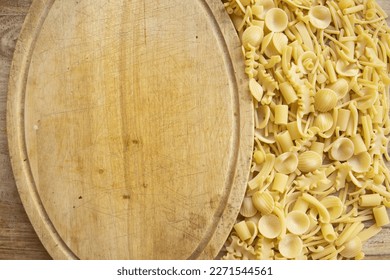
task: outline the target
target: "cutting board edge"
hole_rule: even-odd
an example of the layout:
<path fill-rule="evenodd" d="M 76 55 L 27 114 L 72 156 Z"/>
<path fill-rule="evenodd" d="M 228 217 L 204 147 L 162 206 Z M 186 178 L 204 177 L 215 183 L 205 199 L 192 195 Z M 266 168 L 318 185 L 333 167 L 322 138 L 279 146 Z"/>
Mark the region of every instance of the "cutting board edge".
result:
<path fill-rule="evenodd" d="M 79 259 L 60 237 L 46 213 L 38 194 L 31 171 L 24 136 L 23 114 L 24 95 L 30 60 L 35 41 L 40 29 L 36 26 L 42 26 L 51 6 L 56 0 L 34 0 L 23 25 L 15 50 L 10 73 L 7 101 L 7 133 L 11 162 L 17 188 L 24 207 L 33 226 L 45 248 L 54 259 Z M 205 248 L 196 258 L 203 259 L 209 259 L 218 254 L 230 232 L 223 232 L 218 229 L 227 225 L 232 228 L 235 221 L 223 218 L 227 215 L 236 217 L 243 199 L 249 174 L 253 144 L 253 113 L 252 100 L 247 88 L 247 79 L 244 72 L 244 65 L 231 63 L 236 79 L 235 83 L 240 94 L 239 99 L 240 108 L 246 108 L 240 112 L 239 130 L 240 128 L 239 152 L 236 165 L 243 165 L 248 172 L 242 172 L 234 174 L 233 187 L 226 206 L 216 227 L 216 233 L 209 241 Z M 242 61 L 241 45 L 234 31 L 233 25 L 220 2 L 209 0 L 203 0 L 215 17 L 218 13 L 224 24 L 218 25 L 229 53 L 230 61 Z"/>

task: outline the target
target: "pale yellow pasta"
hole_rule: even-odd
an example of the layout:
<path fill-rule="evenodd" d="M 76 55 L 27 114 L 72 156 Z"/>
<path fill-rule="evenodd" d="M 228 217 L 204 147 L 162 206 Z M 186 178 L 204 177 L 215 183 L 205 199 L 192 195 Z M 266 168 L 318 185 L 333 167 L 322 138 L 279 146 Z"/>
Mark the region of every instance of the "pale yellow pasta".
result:
<path fill-rule="evenodd" d="M 336 160 L 341 161 L 345 161 L 349 159 L 353 156 L 354 152 L 354 145 L 352 141 L 348 138 L 344 137 L 340 137 L 333 143 L 330 152 L 330 157 Z"/>
<path fill-rule="evenodd" d="M 359 237 L 356 236 L 355 238 L 345 243 L 344 246 L 345 247 L 340 253 L 340 255 L 346 258 L 353 258 L 358 257 L 362 250 L 362 242 Z"/>
<path fill-rule="evenodd" d="M 352 171 L 359 173 L 363 173 L 368 171 L 372 163 L 372 159 L 370 154 L 367 152 L 361 152 L 360 154 L 354 155 L 350 158 L 347 160 L 349 164 L 351 167 Z"/>
<path fill-rule="evenodd" d="M 280 193 L 284 193 L 286 189 L 288 180 L 288 175 L 281 173 L 276 173 L 275 176 L 273 183 L 271 187 L 272 192 L 273 191 L 276 191 Z"/>
<path fill-rule="evenodd" d="M 352 111 L 344 109 L 340 108 L 342 109 L 338 109 L 338 115 L 337 122 L 337 126 L 340 131 L 346 131 L 350 120 L 351 112 Z"/>
<path fill-rule="evenodd" d="M 282 228 L 281 222 L 277 216 L 273 214 L 268 214 L 262 216 L 259 221 L 258 226 L 259 231 L 264 237 L 272 239 L 277 237 L 281 234 Z"/>
<path fill-rule="evenodd" d="M 319 113 L 315 118 L 313 123 L 313 127 L 315 127 L 319 129 L 319 131 L 323 133 L 327 131 L 333 127 L 334 123 L 334 119 L 332 114 L 328 112 L 324 112 L 326 113 Z"/>
<path fill-rule="evenodd" d="M 307 193 L 303 193 L 302 196 L 302 198 L 310 204 L 314 206 L 317 210 L 319 215 L 320 215 L 320 221 L 323 223 L 329 223 L 330 221 L 330 216 L 328 211 L 326 207 L 313 196 Z"/>
<path fill-rule="evenodd" d="M 338 99 L 338 95 L 332 90 L 327 88 L 325 88 L 316 92 L 315 96 L 314 97 L 314 103 L 315 109 L 319 111 L 320 112 L 325 112 L 329 111 L 335 107 L 337 103 Z"/>
<path fill-rule="evenodd" d="M 298 99 L 297 95 L 294 89 L 290 83 L 288 82 L 284 82 L 279 85 L 280 89 L 281 92 L 287 104 L 290 104 L 296 102 Z"/>
<path fill-rule="evenodd" d="M 261 85 L 253 78 L 249 80 L 249 88 L 252 95 L 257 101 L 261 101 L 263 94 L 263 89 Z"/>
<path fill-rule="evenodd" d="M 274 109 L 275 113 L 275 124 L 282 125 L 286 125 L 288 121 L 288 106 L 286 105 L 276 105 Z"/>
<path fill-rule="evenodd" d="M 243 33 L 242 38 L 243 46 L 248 49 L 249 49 L 249 46 L 256 47 L 258 47 L 260 44 L 263 38 L 264 34 L 263 35 L 263 30 L 261 27 L 257 26 L 250 26 L 252 27 L 248 27 Z"/>
<path fill-rule="evenodd" d="M 273 32 L 280 32 L 284 31 L 287 27 L 288 23 L 288 17 L 286 13 L 281 9 L 277 8 L 273 8 L 269 10 L 268 10 L 265 15 L 265 25 L 267 29 Z"/>
<path fill-rule="evenodd" d="M 289 212 L 286 217 L 286 226 L 287 230 L 293 234 L 297 235 L 301 235 L 307 232 L 310 226 L 310 220 L 308 216 L 302 211 L 294 210 L 290 212 Z"/>
<path fill-rule="evenodd" d="M 222 0 L 242 41 L 243 61 L 248 78 L 249 90 L 253 97 L 254 115 L 254 143 L 253 156 L 248 185 L 237 222 L 245 221 L 250 237 L 242 241 L 234 228 L 226 246 L 227 252 L 223 259 L 360 259 L 364 258 L 363 245 L 367 240 L 377 234 L 388 221 L 386 209 L 390 207 L 390 172 L 385 162 L 390 160 L 387 152 L 390 130 L 390 103 L 388 99 L 390 84 L 390 29 L 386 23 L 387 15 L 374 0 L 336 0 L 332 1 L 286 0 Z M 245 226 L 240 224 L 237 229 L 243 234 Z M 374 221 L 374 226 L 367 226 Z"/>
<path fill-rule="evenodd" d="M 271 194 L 267 191 L 263 192 L 258 191 L 254 193 L 252 197 L 252 201 L 254 206 L 261 214 L 266 215 L 272 213 L 274 209 L 275 205 L 275 204 L 274 200 Z"/>
<path fill-rule="evenodd" d="M 353 136 L 350 138 L 353 143 L 354 147 L 354 155 L 357 155 L 363 152 L 367 152 L 367 148 L 361 135 L 360 134 L 356 134 L 358 135 Z"/>
<path fill-rule="evenodd" d="M 243 217 L 247 218 L 252 217 L 257 214 L 257 210 L 254 205 L 252 201 L 252 198 L 248 196 L 247 195 L 244 199 L 240 209 L 240 213 Z"/>
<path fill-rule="evenodd" d="M 381 227 L 390 223 L 386 208 L 384 205 L 373 208 L 373 213 L 377 227 Z"/>
<path fill-rule="evenodd" d="M 247 225 L 245 221 L 242 221 L 234 225 L 234 228 L 237 233 L 237 234 L 242 241 L 244 241 L 250 238 L 251 236 L 251 234 Z"/>
<path fill-rule="evenodd" d="M 331 14 L 329 8 L 328 8 L 324 6 L 312 6 L 309 11 L 309 20 L 312 25 L 316 28 L 321 29 L 326 29 L 329 25 L 331 22 Z"/>
<path fill-rule="evenodd" d="M 363 195 L 359 197 L 359 205 L 362 207 L 373 207 L 378 206 L 382 203 L 383 197 L 376 193 L 372 194 L 369 194 Z"/>
<path fill-rule="evenodd" d="M 313 151 L 307 151 L 300 154 L 298 156 L 298 169 L 303 172 L 311 172 L 319 168 L 322 164 L 322 157 L 317 153 Z"/>
<path fill-rule="evenodd" d="M 298 163 L 298 157 L 296 153 L 292 152 L 287 152 L 280 155 L 276 158 L 274 166 L 275 170 L 281 173 L 285 174 L 289 174 L 293 172 L 297 169 Z"/>
<path fill-rule="evenodd" d="M 332 224 L 328 223 L 322 223 L 321 226 L 321 231 L 324 238 L 324 239 L 330 243 L 334 242 L 334 241 L 337 237 L 337 236 L 333 227 Z"/>
<path fill-rule="evenodd" d="M 301 239 L 297 236 L 292 234 L 286 234 L 280 241 L 278 247 L 279 251 L 281 255 L 287 258 L 292 259 L 297 257 L 301 254 L 303 247 L 303 243 Z"/>
<path fill-rule="evenodd" d="M 276 141 L 280 146 L 283 152 L 289 152 L 290 150 L 294 145 L 294 143 L 293 143 L 290 135 L 288 131 L 285 131 L 279 134 L 275 137 Z"/>

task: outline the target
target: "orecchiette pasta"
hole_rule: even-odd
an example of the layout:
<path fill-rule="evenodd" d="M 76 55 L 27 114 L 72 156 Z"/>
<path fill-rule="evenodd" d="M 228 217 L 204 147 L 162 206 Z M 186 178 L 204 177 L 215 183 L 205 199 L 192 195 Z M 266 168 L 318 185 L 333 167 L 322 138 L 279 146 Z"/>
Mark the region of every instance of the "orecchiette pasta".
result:
<path fill-rule="evenodd" d="M 223 259 L 360 259 L 364 257 L 363 244 L 378 233 L 390 221 L 386 208 L 390 208 L 390 172 L 385 163 L 390 157 L 387 152 L 390 130 L 389 108 L 390 30 L 386 23 L 387 15 L 374 0 L 338 0 L 334 1 L 284 0 L 223 0 L 226 9 L 231 18 L 241 40 L 244 57 L 243 62 L 249 83 L 248 87 L 253 98 L 255 131 L 253 157 L 247 191 L 240 210 L 240 214 L 225 247 L 226 253 Z M 375 222 L 371 227 L 366 222 Z"/>

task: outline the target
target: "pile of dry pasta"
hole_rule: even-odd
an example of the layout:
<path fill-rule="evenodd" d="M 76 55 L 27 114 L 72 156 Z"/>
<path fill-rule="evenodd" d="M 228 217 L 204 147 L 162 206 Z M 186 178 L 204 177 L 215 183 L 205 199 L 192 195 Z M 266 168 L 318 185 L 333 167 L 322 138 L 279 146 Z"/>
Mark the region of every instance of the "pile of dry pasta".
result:
<path fill-rule="evenodd" d="M 375 235 L 390 221 L 386 209 L 390 207 L 390 173 L 385 164 L 384 159 L 388 160 L 387 147 L 390 130 L 388 90 L 389 86 L 390 30 L 386 23 L 387 15 L 374 0 L 229 0 L 223 2 L 241 39 L 249 85 L 255 110 L 255 141 L 251 174 L 246 193 L 237 222 L 225 246 L 223 259 L 363 259 L 362 244 Z"/>

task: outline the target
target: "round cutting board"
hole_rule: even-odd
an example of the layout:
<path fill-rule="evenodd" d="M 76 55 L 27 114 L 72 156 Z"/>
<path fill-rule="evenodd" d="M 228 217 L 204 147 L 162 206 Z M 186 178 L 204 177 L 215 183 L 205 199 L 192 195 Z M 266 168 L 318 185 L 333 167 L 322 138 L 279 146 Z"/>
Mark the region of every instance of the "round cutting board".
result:
<path fill-rule="evenodd" d="M 159 1 L 151 0 L 35 0 L 26 19 L 16 48 L 10 77 L 8 103 L 8 137 L 14 174 L 22 201 L 30 219 L 42 242 L 54 259 L 175 259 L 214 258 L 224 243 L 236 219 L 245 191 L 250 165 L 253 141 L 253 109 L 244 74 L 240 44 L 230 20 L 225 12 L 221 1 L 209 0 L 184 1 L 180 0 Z"/>

